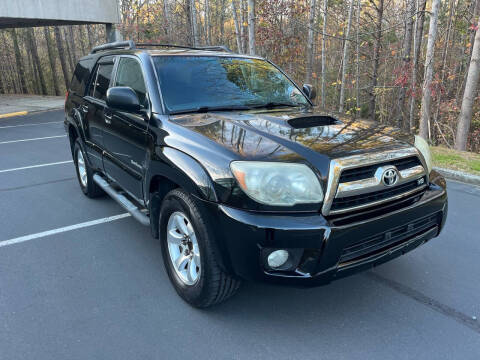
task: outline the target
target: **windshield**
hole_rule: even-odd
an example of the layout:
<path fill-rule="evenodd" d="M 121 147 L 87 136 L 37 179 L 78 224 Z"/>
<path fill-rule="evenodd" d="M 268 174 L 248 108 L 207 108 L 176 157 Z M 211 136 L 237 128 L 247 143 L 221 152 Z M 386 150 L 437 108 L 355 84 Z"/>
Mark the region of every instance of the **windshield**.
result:
<path fill-rule="evenodd" d="M 230 57 L 200 56 L 155 56 L 154 62 L 161 86 L 163 99 L 167 108 L 172 113 L 185 112 L 204 109 L 208 110 L 217 109 L 286 106 L 300 106 L 309 105 L 308 101 L 295 85 L 273 65 L 265 60 Z"/>

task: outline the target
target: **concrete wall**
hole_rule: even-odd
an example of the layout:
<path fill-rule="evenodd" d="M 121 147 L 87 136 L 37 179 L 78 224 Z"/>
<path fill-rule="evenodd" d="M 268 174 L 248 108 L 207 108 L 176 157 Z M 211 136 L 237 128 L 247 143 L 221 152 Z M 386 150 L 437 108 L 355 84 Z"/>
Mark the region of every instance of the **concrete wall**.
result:
<path fill-rule="evenodd" d="M 118 4 L 118 0 L 0 0 L 0 28 L 5 27 L 10 27 L 54 25 L 88 23 L 120 23 L 120 18 Z"/>

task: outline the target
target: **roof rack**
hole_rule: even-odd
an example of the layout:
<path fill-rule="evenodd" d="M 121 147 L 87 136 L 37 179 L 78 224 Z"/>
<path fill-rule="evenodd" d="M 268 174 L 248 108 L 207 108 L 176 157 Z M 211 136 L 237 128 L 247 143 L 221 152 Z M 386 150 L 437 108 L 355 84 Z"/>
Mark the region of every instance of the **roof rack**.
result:
<path fill-rule="evenodd" d="M 154 43 L 142 43 L 136 44 L 131 40 L 127 40 L 129 41 L 125 41 L 108 43 L 94 47 L 91 51 L 91 55 L 92 54 L 102 51 L 117 49 L 125 49 L 129 50 L 138 48 L 139 47 L 167 47 L 174 48 L 195 50 L 216 51 L 223 51 L 231 53 L 233 51 L 227 47 L 223 45 L 207 46 L 198 47 L 177 45 L 172 44 Z"/>
<path fill-rule="evenodd" d="M 136 45 L 138 46 L 136 47 L 167 47 L 183 49 L 199 50 L 214 51 L 223 51 L 231 53 L 233 51 L 224 45 L 206 46 L 196 47 L 170 44 L 156 43 L 140 43 Z"/>
<path fill-rule="evenodd" d="M 129 41 L 125 41 L 108 43 L 94 47 L 91 51 L 92 54 L 96 53 L 96 52 L 114 49 L 135 49 L 136 47 L 135 43 L 131 40 L 127 40 Z"/>

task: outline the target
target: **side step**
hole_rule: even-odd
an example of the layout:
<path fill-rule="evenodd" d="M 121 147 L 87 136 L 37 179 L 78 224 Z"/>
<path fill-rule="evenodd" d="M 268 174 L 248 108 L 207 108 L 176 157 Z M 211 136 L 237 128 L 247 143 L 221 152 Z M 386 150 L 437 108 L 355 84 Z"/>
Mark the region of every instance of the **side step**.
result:
<path fill-rule="evenodd" d="M 98 174 L 94 174 L 93 179 L 103 190 L 126 210 L 137 220 L 142 224 L 146 226 L 150 226 L 150 218 L 146 215 L 133 203 L 126 197 L 113 188 L 107 181 Z"/>

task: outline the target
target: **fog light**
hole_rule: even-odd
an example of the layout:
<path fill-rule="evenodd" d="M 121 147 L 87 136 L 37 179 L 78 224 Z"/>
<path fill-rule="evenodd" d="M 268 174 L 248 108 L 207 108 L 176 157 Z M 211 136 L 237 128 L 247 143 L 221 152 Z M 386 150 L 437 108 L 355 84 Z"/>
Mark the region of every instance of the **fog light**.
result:
<path fill-rule="evenodd" d="M 285 250 L 276 250 L 269 254 L 267 260 L 269 267 L 274 268 L 278 268 L 284 265 L 287 261 L 289 257 L 289 253 Z"/>

